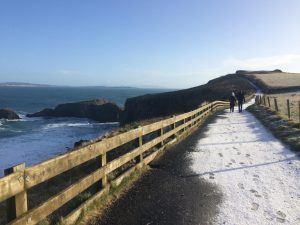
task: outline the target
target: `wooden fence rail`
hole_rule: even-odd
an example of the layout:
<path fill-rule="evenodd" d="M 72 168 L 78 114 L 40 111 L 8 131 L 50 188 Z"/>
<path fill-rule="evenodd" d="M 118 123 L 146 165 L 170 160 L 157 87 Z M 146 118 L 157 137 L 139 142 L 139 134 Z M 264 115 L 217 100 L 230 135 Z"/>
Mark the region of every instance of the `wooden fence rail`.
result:
<path fill-rule="evenodd" d="M 228 102 L 216 101 L 189 112 L 182 114 L 144 126 L 136 128 L 109 138 L 105 138 L 100 141 L 56 157 L 27 168 L 23 164 L 7 169 L 4 177 L 0 178 L 0 202 L 7 201 L 7 206 L 9 210 L 8 220 L 10 225 L 29 225 L 37 223 L 58 209 L 95 183 L 102 182 L 102 191 L 109 188 L 107 177 L 110 173 L 137 157 L 139 158 L 137 165 L 125 173 L 125 175 L 121 175 L 112 182 L 120 183 L 123 177 L 130 172 L 134 172 L 135 169 L 149 163 L 164 147 L 170 137 L 177 137 L 189 132 L 195 127 L 199 125 L 207 115 L 216 110 L 228 107 Z M 37 185 L 61 174 L 95 158 L 99 158 L 99 168 L 78 181 L 33 209 L 27 210 L 27 191 L 31 188 Z M 138 146 L 134 149 L 107 163 L 107 153 L 134 140 L 138 140 Z M 143 144 L 143 137 L 155 131 L 160 132 L 159 136 Z M 149 154 L 144 158 L 143 154 L 158 145 L 162 145 L 160 149 Z M 78 211 L 74 210 L 69 216 L 72 217 L 71 221 L 74 221 L 78 216 Z M 173 127 L 169 131 L 164 133 L 164 129 L 169 126 Z"/>

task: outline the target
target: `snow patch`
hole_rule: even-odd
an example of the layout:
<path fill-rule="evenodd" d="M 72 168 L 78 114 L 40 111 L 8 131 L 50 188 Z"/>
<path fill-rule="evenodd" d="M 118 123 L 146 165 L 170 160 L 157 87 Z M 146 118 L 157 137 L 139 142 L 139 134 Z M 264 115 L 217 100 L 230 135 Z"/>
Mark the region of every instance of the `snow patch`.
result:
<path fill-rule="evenodd" d="M 206 133 L 206 137 L 199 139 L 195 151 L 189 154 L 192 160 L 191 168 L 195 176 L 218 185 L 224 196 L 223 202 L 219 205 L 219 213 L 214 220 L 214 224 L 244 225 L 287 224 L 295 225 L 300 223 L 300 162 L 299 157 L 286 146 L 279 141 L 263 127 L 257 119 L 248 112 L 236 113 L 229 113 L 227 109 L 225 113 L 219 116 L 214 123 L 208 125 L 208 129 Z"/>

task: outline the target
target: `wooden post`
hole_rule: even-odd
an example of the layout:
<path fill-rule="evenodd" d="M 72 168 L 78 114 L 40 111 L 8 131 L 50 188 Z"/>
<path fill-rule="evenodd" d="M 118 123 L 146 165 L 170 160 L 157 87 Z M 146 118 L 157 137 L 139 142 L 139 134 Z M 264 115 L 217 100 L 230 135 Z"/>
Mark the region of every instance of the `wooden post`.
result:
<path fill-rule="evenodd" d="M 176 127 L 176 117 L 177 116 L 173 115 L 173 129 L 177 128 Z M 177 138 L 177 133 L 175 133 L 174 136 L 174 138 Z"/>
<path fill-rule="evenodd" d="M 280 111 L 278 109 L 277 98 L 274 98 L 274 103 L 276 112 Z"/>
<path fill-rule="evenodd" d="M 263 103 L 265 107 L 266 105 L 266 100 L 264 95 L 263 97 Z"/>
<path fill-rule="evenodd" d="M 164 133 L 163 128 L 163 124 L 160 130 L 160 134 L 162 137 Z M 165 146 L 164 145 L 164 140 L 162 140 L 161 143 L 161 147 Z"/>
<path fill-rule="evenodd" d="M 267 97 L 267 101 L 268 101 L 269 108 L 271 108 L 270 99 L 271 98 Z"/>
<path fill-rule="evenodd" d="M 186 122 L 186 118 L 184 118 L 184 120 L 183 124 L 187 123 Z M 186 127 L 184 127 L 184 131 L 186 131 Z"/>
<path fill-rule="evenodd" d="M 299 118 L 299 124 L 300 122 L 300 101 L 298 101 L 298 106 Z"/>
<path fill-rule="evenodd" d="M 101 157 L 102 167 L 106 165 L 107 163 L 107 154 L 106 152 L 102 154 Z M 107 184 L 107 174 L 105 174 L 102 178 L 102 187 L 105 187 Z"/>
<path fill-rule="evenodd" d="M 263 96 L 259 95 L 259 104 L 262 104 L 262 97 Z"/>
<path fill-rule="evenodd" d="M 290 119 L 290 103 L 288 98 L 287 100 L 287 107 L 288 119 Z"/>
<path fill-rule="evenodd" d="M 142 128 L 139 129 L 141 129 L 141 133 L 139 137 L 139 147 L 141 148 L 143 144 L 143 138 L 142 140 L 143 136 Z M 142 162 L 143 160 L 143 154 L 142 152 L 139 156 L 139 162 Z"/>
<path fill-rule="evenodd" d="M 12 197 L 7 200 L 7 221 L 9 222 L 25 213 L 28 209 L 27 200 L 27 193 L 24 187 L 24 191 Z M 18 165 L 4 170 L 4 174 L 7 175 L 8 175 L 15 172 L 23 172 L 23 175 L 18 178 L 19 182 L 23 182 L 23 183 L 25 187 L 24 177 L 25 163 L 23 163 Z"/>

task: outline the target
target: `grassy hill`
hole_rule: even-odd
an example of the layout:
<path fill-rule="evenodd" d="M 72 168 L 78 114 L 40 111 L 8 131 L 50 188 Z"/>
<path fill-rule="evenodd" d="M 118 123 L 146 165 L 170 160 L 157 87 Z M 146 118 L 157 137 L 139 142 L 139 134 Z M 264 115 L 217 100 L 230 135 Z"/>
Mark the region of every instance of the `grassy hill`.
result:
<path fill-rule="evenodd" d="M 187 89 L 157 94 L 150 94 L 127 99 L 124 111 L 121 117 L 121 123 L 122 125 L 134 122 L 163 117 L 187 112 L 197 108 L 206 101 L 223 100 L 228 100 L 232 90 L 244 90 L 249 95 L 255 93 L 255 88 L 244 78 L 236 74 L 229 74 L 224 76 L 214 79 L 203 85 Z"/>
<path fill-rule="evenodd" d="M 237 72 L 240 76 L 244 76 L 250 80 L 263 90 L 264 93 L 277 93 L 291 91 L 296 91 L 300 90 L 300 73 L 289 73 L 283 72 L 280 70 L 276 70 L 272 71 L 237 71 Z"/>

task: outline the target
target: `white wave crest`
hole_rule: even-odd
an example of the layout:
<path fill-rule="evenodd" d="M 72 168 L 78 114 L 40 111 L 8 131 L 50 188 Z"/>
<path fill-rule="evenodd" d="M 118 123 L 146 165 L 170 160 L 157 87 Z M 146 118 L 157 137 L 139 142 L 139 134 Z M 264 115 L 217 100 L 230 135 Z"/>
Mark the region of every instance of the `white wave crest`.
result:
<path fill-rule="evenodd" d="M 46 129 L 52 129 L 66 127 L 87 127 L 92 125 L 94 124 L 90 123 L 86 122 L 88 123 L 58 123 L 48 124 L 43 128 Z"/>

